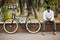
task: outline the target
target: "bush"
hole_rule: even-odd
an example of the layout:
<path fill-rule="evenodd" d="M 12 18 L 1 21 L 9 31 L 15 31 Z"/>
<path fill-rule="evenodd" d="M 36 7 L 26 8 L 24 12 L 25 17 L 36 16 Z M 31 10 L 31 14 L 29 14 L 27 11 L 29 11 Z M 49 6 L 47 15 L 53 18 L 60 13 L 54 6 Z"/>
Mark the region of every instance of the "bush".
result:
<path fill-rule="evenodd" d="M 3 13 L 2 17 L 3 15 L 2 19 L 4 22 L 8 19 L 7 16 L 8 12 L 7 14 L 8 11 L 8 7 L 4 5 L 2 8 L 2 15 Z"/>

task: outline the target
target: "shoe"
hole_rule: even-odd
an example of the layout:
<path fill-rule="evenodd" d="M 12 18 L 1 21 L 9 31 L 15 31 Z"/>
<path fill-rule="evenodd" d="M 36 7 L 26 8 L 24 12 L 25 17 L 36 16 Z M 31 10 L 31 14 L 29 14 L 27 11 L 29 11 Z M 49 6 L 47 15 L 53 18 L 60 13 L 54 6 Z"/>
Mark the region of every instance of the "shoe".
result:
<path fill-rule="evenodd" d="M 53 35 L 56 35 L 56 32 L 53 32 Z"/>
<path fill-rule="evenodd" d="M 45 35 L 47 33 L 43 32 L 42 35 Z"/>

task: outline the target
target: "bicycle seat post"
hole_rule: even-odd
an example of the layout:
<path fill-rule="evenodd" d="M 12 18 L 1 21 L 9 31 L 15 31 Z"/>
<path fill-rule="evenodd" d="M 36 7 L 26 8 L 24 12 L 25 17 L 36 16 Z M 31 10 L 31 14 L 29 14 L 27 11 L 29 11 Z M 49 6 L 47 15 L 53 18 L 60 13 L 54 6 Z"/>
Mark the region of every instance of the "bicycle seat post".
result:
<path fill-rule="evenodd" d="M 13 19 L 14 19 L 16 15 L 15 14 L 11 14 L 13 15 Z"/>

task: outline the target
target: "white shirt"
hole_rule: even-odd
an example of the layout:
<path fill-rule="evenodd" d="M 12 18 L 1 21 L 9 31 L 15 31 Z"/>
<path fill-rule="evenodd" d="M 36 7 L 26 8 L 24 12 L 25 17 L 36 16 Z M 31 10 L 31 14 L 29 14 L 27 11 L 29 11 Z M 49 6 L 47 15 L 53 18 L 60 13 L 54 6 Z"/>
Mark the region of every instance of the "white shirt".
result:
<path fill-rule="evenodd" d="M 45 10 L 43 15 L 43 19 L 46 20 L 47 20 L 47 18 L 51 19 L 52 22 L 54 19 L 54 13 L 51 9 L 49 13 L 47 10 Z"/>

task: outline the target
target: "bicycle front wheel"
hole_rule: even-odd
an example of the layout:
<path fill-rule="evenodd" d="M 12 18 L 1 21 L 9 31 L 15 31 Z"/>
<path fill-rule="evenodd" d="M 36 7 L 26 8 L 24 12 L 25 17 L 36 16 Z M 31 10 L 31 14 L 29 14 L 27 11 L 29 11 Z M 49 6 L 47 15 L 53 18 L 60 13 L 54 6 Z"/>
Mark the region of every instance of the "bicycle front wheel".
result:
<path fill-rule="evenodd" d="M 35 33 L 39 32 L 39 31 L 41 27 L 41 26 L 40 22 L 35 23 L 27 21 L 26 26 L 27 31 L 31 33 Z"/>
<path fill-rule="evenodd" d="M 10 34 L 15 33 L 18 29 L 18 24 L 15 19 L 13 22 L 4 22 L 3 27 L 5 32 Z"/>

